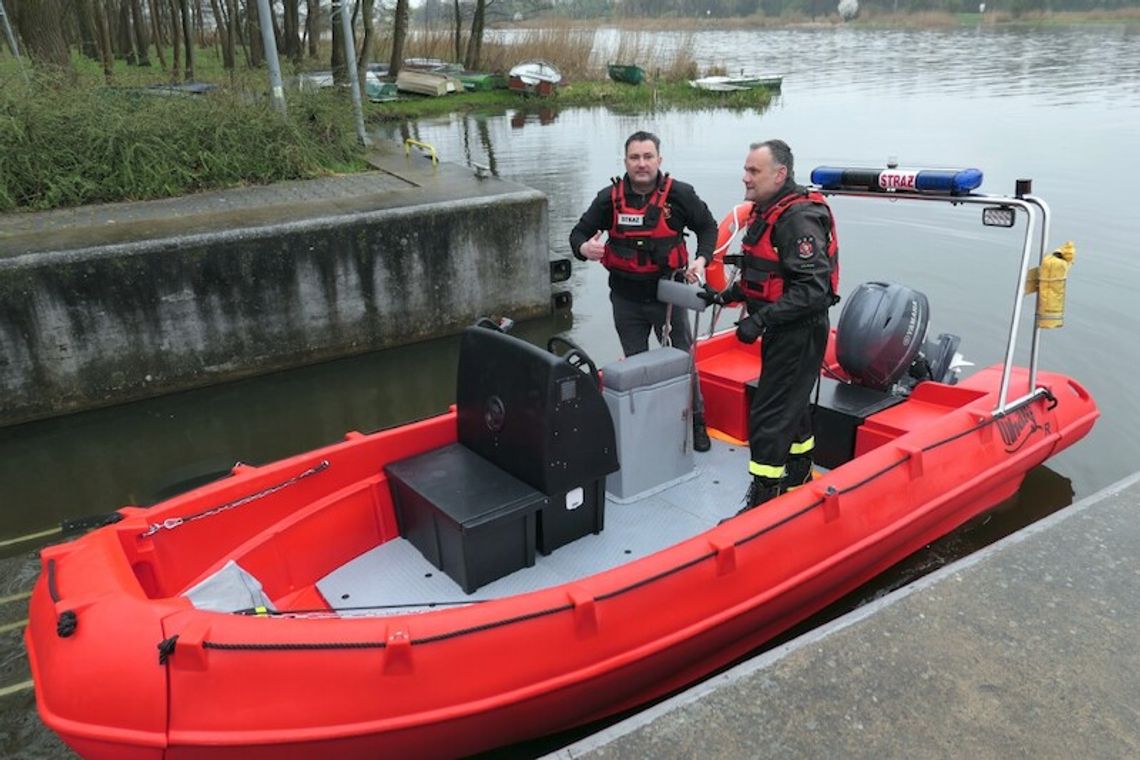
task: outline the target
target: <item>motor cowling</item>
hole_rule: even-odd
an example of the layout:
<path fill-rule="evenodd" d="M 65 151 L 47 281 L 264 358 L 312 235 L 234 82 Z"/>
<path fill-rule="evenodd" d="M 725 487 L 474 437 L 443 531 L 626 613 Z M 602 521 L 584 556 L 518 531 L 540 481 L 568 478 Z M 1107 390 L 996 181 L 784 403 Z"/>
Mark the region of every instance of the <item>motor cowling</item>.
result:
<path fill-rule="evenodd" d="M 888 391 L 907 375 L 923 347 L 929 319 L 929 304 L 926 295 L 900 284 L 883 282 L 868 282 L 862 284 L 849 296 L 840 316 L 836 333 L 836 350 L 839 363 L 854 383 L 878 390 Z"/>

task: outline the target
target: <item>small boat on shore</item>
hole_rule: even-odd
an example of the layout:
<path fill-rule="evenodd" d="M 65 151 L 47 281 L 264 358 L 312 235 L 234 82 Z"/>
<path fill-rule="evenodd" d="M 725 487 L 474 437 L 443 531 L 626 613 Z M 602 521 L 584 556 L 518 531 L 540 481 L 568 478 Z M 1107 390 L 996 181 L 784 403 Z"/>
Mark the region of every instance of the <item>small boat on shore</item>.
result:
<path fill-rule="evenodd" d="M 397 75 L 395 84 L 398 90 L 408 92 L 436 97 L 464 91 L 464 84 L 453 75 L 445 71 L 432 71 L 404 68 Z"/>
<path fill-rule="evenodd" d="M 829 195 L 980 207 L 984 224 L 1008 227 L 1025 220 L 1012 314 L 994 318 L 1009 329 L 1005 360 L 963 377 L 956 335 L 926 339 L 931 307 L 923 294 L 896 283 L 866 282 L 848 294 L 825 356 L 816 408 L 816 479 L 737 515 L 747 484 L 749 398 L 760 370 L 759 351 L 727 331 L 699 339 L 693 357 L 674 348 L 659 348 L 599 369 L 583 349 L 557 336 L 540 348 L 482 322 L 462 333 L 454 405 L 443 414 L 345 440 L 262 466 L 236 465 L 228 476 L 145 509 L 129 505 L 88 535 L 43 550 L 24 635 L 41 719 L 84 758 L 460 757 L 589 723 L 659 698 L 738 659 L 956 527 L 1014 495 L 1028 471 L 1085 437 L 1098 417 L 1096 402 L 1077 380 L 1038 368 L 1041 326 L 1056 318 L 1059 265 L 1047 250 L 1048 207 L 1022 185 L 1015 196 L 979 195 L 980 172 L 820 168 L 811 174 L 815 189 Z M 687 411 L 694 360 L 715 440 L 711 451 L 694 457 Z M 1022 305 L 1037 262 L 1041 267 L 1028 366 L 1014 366 Z M 731 265 L 730 235 L 709 270 L 721 277 Z"/>
<path fill-rule="evenodd" d="M 397 87 L 394 83 L 385 81 L 381 72 L 370 68 L 366 71 L 365 88 L 365 97 L 372 102 L 386 102 L 398 99 Z M 301 74 L 298 79 L 299 86 L 303 89 L 317 89 L 334 86 L 334 79 L 331 71 L 320 71 Z"/>
<path fill-rule="evenodd" d="M 724 92 L 730 92 L 764 88 L 772 90 L 779 90 L 782 86 L 782 76 L 775 75 L 761 76 L 742 75 L 738 76 L 709 76 L 689 81 L 692 87 L 709 91 Z"/>
<path fill-rule="evenodd" d="M 544 96 L 552 95 L 562 82 L 562 74 L 553 64 L 540 60 L 531 60 L 520 63 L 509 70 L 508 87 L 512 91 L 524 94 Z"/>
<path fill-rule="evenodd" d="M 636 65 L 608 64 L 607 69 L 609 78 L 616 82 L 637 85 L 642 83 L 646 77 L 646 72 L 641 67 Z"/>

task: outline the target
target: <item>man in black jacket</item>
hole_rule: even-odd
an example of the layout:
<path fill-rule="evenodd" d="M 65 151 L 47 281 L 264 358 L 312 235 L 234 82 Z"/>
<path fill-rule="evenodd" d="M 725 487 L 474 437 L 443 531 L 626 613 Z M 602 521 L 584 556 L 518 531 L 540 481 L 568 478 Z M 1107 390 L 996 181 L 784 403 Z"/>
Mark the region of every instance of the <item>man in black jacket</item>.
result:
<path fill-rule="evenodd" d="M 661 172 L 660 138 L 648 132 L 640 131 L 630 135 L 625 144 L 625 175 L 599 192 L 570 234 L 571 250 L 579 260 L 600 261 L 609 271 L 610 296 L 616 328 L 625 356 L 647 351 L 650 329 L 661 341 L 669 307 L 657 299 L 657 280 L 682 272 L 689 283 L 700 279 L 716 245 L 717 222 L 692 187 Z M 689 351 L 692 341 L 686 310 L 673 307 L 669 321 L 669 339 L 674 348 Z M 693 423 L 695 451 L 707 451 L 710 447 L 698 384 L 694 376 Z M 697 253 L 689 258 L 684 236 L 685 228 L 696 233 Z"/>
<path fill-rule="evenodd" d="M 838 301 L 838 243 L 833 216 L 824 197 L 795 184 L 793 155 L 787 144 L 779 139 L 752 144 L 744 165 L 745 198 L 756 205 L 742 241 L 741 277 L 724 293 L 709 292 L 708 300 L 720 304 L 745 300 L 748 313 L 737 325 L 737 338 L 751 344 L 763 335 L 761 373 L 749 412 L 750 473 L 753 477 L 742 512 L 811 480 L 813 441 L 809 395 L 818 378 L 829 335 L 828 308 Z"/>

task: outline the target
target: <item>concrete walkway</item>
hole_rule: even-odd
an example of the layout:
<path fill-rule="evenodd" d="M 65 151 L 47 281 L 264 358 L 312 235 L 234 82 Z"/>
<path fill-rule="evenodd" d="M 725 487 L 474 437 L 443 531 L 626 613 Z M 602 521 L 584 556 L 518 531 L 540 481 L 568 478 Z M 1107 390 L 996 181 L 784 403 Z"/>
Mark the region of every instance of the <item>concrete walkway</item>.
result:
<path fill-rule="evenodd" d="M 169 199 L 101 204 L 48 211 L 0 215 L 0 257 L 124 243 L 154 238 L 190 236 L 224 229 L 295 222 L 299 220 L 405 207 L 447 200 L 534 191 L 498 177 L 478 178 L 474 170 L 451 163 L 434 163 L 417 148 L 408 154 L 395 145 L 381 144 L 365 157 L 378 171 L 203 192 Z"/>
<path fill-rule="evenodd" d="M 1038 758 L 1140 758 L 1140 473 L 890 595 L 550 756 L 557 758 Z"/>

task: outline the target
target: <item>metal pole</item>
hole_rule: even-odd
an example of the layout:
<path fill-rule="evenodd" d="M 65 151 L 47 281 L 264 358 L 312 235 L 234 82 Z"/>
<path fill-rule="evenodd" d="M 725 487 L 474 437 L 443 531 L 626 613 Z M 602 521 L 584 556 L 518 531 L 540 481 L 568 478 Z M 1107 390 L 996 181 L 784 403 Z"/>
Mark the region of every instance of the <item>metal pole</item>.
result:
<path fill-rule="evenodd" d="M 334 0 L 334 14 L 340 12 L 343 33 L 344 55 L 348 73 L 358 138 L 363 146 L 367 146 L 369 142 L 364 127 L 362 105 L 358 80 L 354 39 L 352 25 L 347 0 Z M 339 12 L 335 9 L 339 4 Z"/>
<path fill-rule="evenodd" d="M 0 15 L 3 19 L 7 41 L 19 68 L 26 82 L 29 81 L 27 72 L 24 70 L 18 48 L 17 42 L 13 31 L 9 21 L 9 17 L 6 11 L 2 0 L 0 0 Z"/>
<path fill-rule="evenodd" d="M 270 92 L 272 105 L 282 114 L 286 114 L 286 106 L 281 72 L 273 27 L 269 0 L 257 0 L 260 26 L 265 56 L 268 65 L 270 77 Z"/>

